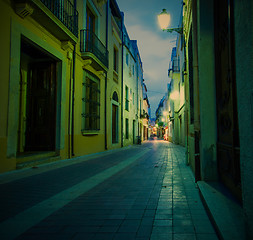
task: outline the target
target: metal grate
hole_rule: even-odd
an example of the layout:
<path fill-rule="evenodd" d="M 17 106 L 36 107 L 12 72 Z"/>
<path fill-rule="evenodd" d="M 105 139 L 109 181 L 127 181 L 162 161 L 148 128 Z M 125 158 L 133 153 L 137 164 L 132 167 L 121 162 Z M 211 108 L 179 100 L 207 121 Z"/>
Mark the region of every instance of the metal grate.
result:
<path fill-rule="evenodd" d="M 82 53 L 87 52 L 93 53 L 108 69 L 108 51 L 104 45 L 95 34 L 95 33 L 89 30 L 86 29 L 82 29 L 80 33 L 80 50 Z"/>
<path fill-rule="evenodd" d="M 68 0 L 54 1 L 56 0 L 40 0 L 62 23 L 77 37 L 78 37 L 78 12 L 73 4 Z"/>

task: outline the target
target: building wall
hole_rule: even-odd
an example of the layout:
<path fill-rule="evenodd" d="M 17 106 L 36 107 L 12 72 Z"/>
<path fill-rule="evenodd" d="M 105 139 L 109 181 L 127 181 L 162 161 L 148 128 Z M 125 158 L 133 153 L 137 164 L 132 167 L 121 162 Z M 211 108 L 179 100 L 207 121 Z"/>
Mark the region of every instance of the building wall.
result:
<path fill-rule="evenodd" d="M 3 95 L 3 101 L 1 101 L 1 108 L 4 114 L 1 114 L 1 143 L 1 151 L 2 155 L 0 167 L 2 172 L 15 169 L 17 162 L 17 147 L 19 116 L 19 96 L 20 84 L 19 86 L 20 75 L 21 35 L 33 43 L 38 49 L 41 48 L 41 51 L 47 52 L 58 62 L 57 99 L 56 134 L 56 152 L 63 157 L 67 157 L 67 153 L 65 147 L 65 135 L 67 134 L 64 127 L 68 116 L 66 114 L 65 107 L 67 103 L 67 87 L 70 73 L 68 67 L 68 52 L 71 51 L 72 45 L 71 43 L 69 48 L 64 50 L 62 47 L 63 42 L 53 35 L 44 27 L 30 16 L 23 19 L 16 14 L 9 1 L 1 1 L 1 9 L 4 9 L 4 13 L 1 17 L 1 32 L 5 37 L 1 39 L 1 46 L 3 49 L 1 64 L 2 72 L 1 80 Z M 18 159 L 22 162 L 26 160 L 23 159 Z"/>
<path fill-rule="evenodd" d="M 240 146 L 241 177 L 242 183 L 243 204 L 245 220 L 247 239 L 253 239 L 253 210 L 252 206 L 253 198 L 253 181 L 252 176 L 253 168 L 253 164 L 252 160 L 253 156 L 253 150 L 252 146 L 253 138 L 253 127 L 252 123 L 253 117 L 253 113 L 252 109 L 253 103 L 253 97 L 252 93 L 253 85 L 253 50 L 252 46 L 253 38 L 253 32 L 252 28 L 253 20 L 252 14 L 253 10 L 253 3 L 249 0 L 245 0 L 241 1 L 235 1 L 235 30 L 235 49 L 237 92 L 237 99 L 239 124 Z"/>
<path fill-rule="evenodd" d="M 80 32 L 79 34 L 79 40 L 76 46 L 75 72 L 74 105 L 74 125 L 73 150 L 73 156 L 80 156 L 93 153 L 100 152 L 105 150 L 105 117 L 104 113 L 105 109 L 105 89 L 106 75 L 107 69 L 103 69 L 101 66 L 99 69 L 94 66 L 92 62 L 98 61 L 91 57 L 87 59 L 82 58 L 82 55 L 80 47 Z M 99 80 L 100 90 L 100 130 L 97 131 L 83 130 L 84 124 L 84 118 L 81 116 L 84 112 L 84 103 L 82 99 L 85 95 L 84 91 L 85 91 L 83 83 L 85 82 L 86 73 L 91 73 L 95 75 Z M 79 13 L 79 29 L 86 29 L 86 19 L 87 9 L 88 7 L 95 17 L 95 34 L 105 47 L 106 45 L 106 4 L 99 5 L 95 2 L 88 0 L 81 2 L 77 0 L 77 6 Z"/>
<path fill-rule="evenodd" d="M 190 10 L 188 5 L 188 11 L 184 14 L 185 18 L 186 54 L 189 37 L 189 30 L 191 25 L 196 26 L 197 32 L 193 33 L 193 54 L 195 57 L 193 68 L 197 69 L 198 75 L 195 74 L 194 85 L 199 91 L 199 105 L 196 106 L 196 98 L 194 98 L 194 108 L 200 108 L 195 110 L 194 121 L 198 116 L 197 114 L 199 110 L 199 130 L 195 120 L 193 125 L 189 123 L 188 140 L 188 149 L 190 161 L 190 165 L 195 169 L 194 153 L 196 153 L 196 131 L 200 130 L 200 139 L 199 143 L 201 174 L 201 180 L 210 181 L 215 181 L 219 180 L 217 167 L 218 159 L 217 154 L 218 132 L 220 121 L 217 116 L 217 92 L 216 85 L 215 64 L 217 64 L 215 56 L 215 35 L 219 29 L 215 29 L 214 1 L 197 0 L 192 2 L 192 9 Z M 236 90 L 237 96 L 233 95 L 233 100 L 236 104 L 231 111 L 238 108 L 239 131 L 241 180 L 242 188 L 242 208 L 244 212 L 244 216 L 247 239 L 253 238 L 253 216 L 252 205 L 253 197 L 252 184 L 253 186 L 252 177 L 253 165 L 251 160 L 253 155 L 251 144 L 253 139 L 252 130 L 252 111 L 249 111 L 252 101 L 252 82 L 253 70 L 253 47 L 252 49 L 253 33 L 252 27 L 253 21 L 252 15 L 253 7 L 253 2 L 244 0 L 246 1 L 236 1 L 230 2 L 234 7 L 232 19 L 234 18 L 234 24 L 231 28 L 233 32 L 232 39 L 232 47 L 235 51 L 235 63 L 231 71 L 235 70 L 235 74 Z M 186 96 L 190 99 L 188 86 Z M 191 16 L 191 10 L 193 14 L 192 21 L 187 16 Z M 185 83 L 189 85 L 189 77 Z M 190 111 L 189 103 L 186 110 Z M 190 121 L 190 114 L 188 114 L 188 121 Z M 231 194 L 235 189 L 231 189 Z M 189 55 L 186 60 L 189 61 Z M 187 4 L 191 2 L 187 0 Z"/>
<path fill-rule="evenodd" d="M 106 108 L 107 116 L 107 149 L 113 149 L 121 147 L 122 132 L 120 130 L 123 123 L 121 121 L 121 117 L 122 99 L 122 33 L 121 28 L 117 25 L 111 9 L 109 7 L 108 30 L 108 40 L 109 62 L 109 67 L 107 83 L 107 110 Z M 118 143 L 112 143 L 112 114 L 111 116 L 112 110 L 112 96 L 114 91 L 116 91 L 118 95 L 119 101 L 118 129 L 119 129 L 118 134 Z M 118 66 L 118 70 L 116 73 L 114 70 L 114 48 L 116 48 L 118 52 L 118 60 L 117 58 Z"/>
<path fill-rule="evenodd" d="M 186 139 L 187 145 L 186 143 L 187 151 L 186 149 L 187 157 L 186 155 L 187 160 L 186 161 L 191 167 L 194 173 L 195 171 L 195 145 L 194 130 L 194 126 L 192 122 L 191 121 L 191 112 L 193 111 L 190 106 L 190 91 L 189 76 L 190 72 L 189 63 L 189 40 L 191 32 L 192 24 L 192 11 L 191 7 L 192 1 L 188 0 L 185 5 L 183 10 L 184 10 L 183 20 L 184 28 L 185 45 L 186 65 L 185 86 L 185 94 L 186 106 L 185 104 L 186 114 L 187 130 Z"/>
<path fill-rule="evenodd" d="M 136 74 L 136 84 L 137 94 L 136 98 L 137 102 L 137 137 L 138 135 L 141 139 L 142 141 L 143 129 L 143 122 L 140 116 L 143 111 L 143 90 L 142 86 L 143 82 L 143 67 L 140 54 L 138 49 L 137 42 L 136 40 L 132 40 L 132 45 L 137 56 L 136 57 Z"/>
<path fill-rule="evenodd" d="M 200 124 L 201 134 L 200 147 L 201 169 L 202 179 L 207 181 L 218 180 L 217 172 L 217 168 L 216 145 L 217 138 L 216 101 L 216 93 L 215 72 L 214 29 L 213 25 L 214 21 L 213 6 L 213 1 L 205 1 L 199 0 L 196 7 L 199 9 L 197 18 L 198 40 L 197 38 L 198 45 L 198 49 L 195 50 L 198 52 L 198 63 L 199 81 L 200 115 Z M 208 13 L 204 10 L 208 8 L 209 9 Z"/>
<path fill-rule="evenodd" d="M 0 17 L 0 26 L 1 32 L 3 37 L 0 38 L 1 58 L 0 70 L 2 74 L 0 76 L 0 92 L 1 96 L 0 107 L 1 111 L 0 120 L 0 157 L 1 161 L 0 166 L 1 167 L 0 172 L 11 170 L 15 169 L 16 164 L 14 158 L 7 158 L 7 130 L 8 112 L 9 90 L 9 86 L 8 88 L 9 83 L 10 71 L 9 72 L 10 66 L 10 47 L 11 27 L 10 29 L 11 23 L 11 18 L 12 10 L 9 4 L 6 2 L 1 1 L 0 4 L 1 9 L 4 9 L 3 13 Z"/>
<path fill-rule="evenodd" d="M 137 106 L 138 106 L 137 98 L 138 94 L 136 86 L 137 84 L 137 63 L 136 59 L 137 55 L 132 46 L 132 43 L 129 38 L 126 29 L 125 29 L 124 33 L 124 37 L 123 60 L 123 113 L 123 117 L 124 121 L 123 126 L 123 146 L 131 145 L 138 142 L 136 138 L 138 134 L 138 121 L 136 116 L 138 112 Z M 128 89 L 128 110 L 126 110 L 126 86 Z M 126 136 L 126 119 L 128 119 L 128 139 Z"/>
<path fill-rule="evenodd" d="M 1 32 L 5 37 L 0 39 L 2 48 L 1 61 L 1 93 L 2 99 L 0 104 L 2 113 L 0 119 L 1 124 L 0 133 L 0 151 L 1 157 L 0 172 L 3 172 L 16 169 L 18 163 L 25 163 L 37 159 L 55 157 L 62 159 L 70 158 L 120 147 L 121 131 L 121 100 L 122 66 L 121 29 L 115 23 L 112 11 L 108 6 L 108 38 L 109 64 L 108 68 L 102 64 L 94 55 L 90 54 L 83 55 L 80 48 L 80 29 L 86 29 L 86 17 L 87 5 L 95 17 L 95 34 L 105 47 L 106 46 L 107 16 L 107 3 L 103 2 L 99 4 L 97 1 L 86 0 L 85 2 L 77 1 L 79 32 L 78 38 L 73 35 L 64 25 L 60 23 L 61 28 L 56 26 L 52 30 L 52 23 L 60 21 L 50 12 L 51 19 L 46 22 L 39 19 L 35 19 L 33 14 L 24 18 L 24 19 L 17 15 L 10 1 L 1 1 L 0 5 L 4 12 L 1 16 Z M 27 152 L 17 158 L 18 146 L 19 111 L 20 99 L 19 73 L 21 65 L 23 75 L 27 76 L 27 65 L 24 55 L 20 60 L 21 52 L 21 36 L 24 37 L 40 51 L 45 53 L 57 62 L 57 94 L 55 132 L 56 141 L 55 148 L 51 153 L 47 154 L 43 151 L 32 156 L 28 156 Z M 88 71 L 99 79 L 100 87 L 100 129 L 97 131 L 83 131 L 83 125 L 84 121 L 82 117 L 83 112 L 84 80 Z M 112 144 L 112 96 L 114 91 L 117 92 L 119 101 L 118 104 L 119 109 L 118 114 L 118 144 Z M 115 46 L 118 50 L 118 62 L 117 81 L 115 81 L 115 73 L 113 69 L 113 50 Z M 51 12 L 42 3 L 38 2 L 39 6 L 46 11 Z M 105 128 L 105 122 L 108 124 Z"/>

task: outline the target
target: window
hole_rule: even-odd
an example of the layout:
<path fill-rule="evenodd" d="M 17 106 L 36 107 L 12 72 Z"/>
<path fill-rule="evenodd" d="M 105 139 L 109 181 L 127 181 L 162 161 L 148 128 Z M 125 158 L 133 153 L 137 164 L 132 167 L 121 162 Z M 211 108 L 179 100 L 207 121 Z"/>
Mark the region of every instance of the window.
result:
<path fill-rule="evenodd" d="M 87 6 L 86 17 L 86 27 L 89 31 L 94 33 L 95 31 L 95 17 L 94 15 L 88 7 Z"/>
<path fill-rule="evenodd" d="M 127 86 L 125 86 L 125 110 L 129 111 L 129 91 Z"/>
<path fill-rule="evenodd" d="M 118 72 L 118 51 L 114 46 L 114 71 Z"/>
<path fill-rule="evenodd" d="M 82 125 L 82 132 L 87 131 L 96 131 L 100 130 L 100 87 L 99 80 L 96 76 L 91 73 L 85 72 L 84 76 L 83 89 L 83 99 L 82 97 L 83 105 L 83 109 L 82 118 L 83 116 Z"/>
<path fill-rule="evenodd" d="M 129 62 L 129 55 L 130 54 L 126 53 L 126 63 L 128 66 Z"/>
<path fill-rule="evenodd" d="M 125 136 L 127 140 L 129 137 L 129 119 L 126 118 L 125 121 L 125 131 L 126 129 Z"/>
<path fill-rule="evenodd" d="M 133 70 L 133 76 L 134 74 L 134 64 L 132 68 L 133 68 L 132 72 Z"/>

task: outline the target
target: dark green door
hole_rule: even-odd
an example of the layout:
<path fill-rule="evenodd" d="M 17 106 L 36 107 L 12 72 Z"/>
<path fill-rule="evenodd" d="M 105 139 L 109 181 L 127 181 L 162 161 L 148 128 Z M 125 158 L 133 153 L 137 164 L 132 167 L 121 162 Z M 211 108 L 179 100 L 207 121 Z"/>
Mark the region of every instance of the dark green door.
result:
<path fill-rule="evenodd" d="M 227 0 L 215 0 L 215 48 L 216 54 L 215 58 L 216 66 L 216 91 L 217 113 L 217 133 L 218 137 L 217 146 L 218 173 L 221 181 L 240 201 L 241 199 L 241 187 L 240 164 L 240 148 L 239 139 L 238 122 L 237 103 L 236 90 L 235 67 L 234 47 L 233 18 L 233 1 Z"/>
<path fill-rule="evenodd" d="M 46 62 L 42 63 L 33 63 L 30 67 L 28 80 L 27 85 L 27 90 L 26 125 L 26 132 L 25 151 L 44 151 L 55 150 L 56 119 L 56 64 L 51 62 Z"/>

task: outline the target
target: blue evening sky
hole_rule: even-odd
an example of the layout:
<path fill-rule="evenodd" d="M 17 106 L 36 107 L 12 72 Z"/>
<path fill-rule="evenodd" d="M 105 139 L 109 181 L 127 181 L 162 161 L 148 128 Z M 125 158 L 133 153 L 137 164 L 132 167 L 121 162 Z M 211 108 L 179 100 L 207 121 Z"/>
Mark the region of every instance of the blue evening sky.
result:
<path fill-rule="evenodd" d="M 160 101 L 166 92 L 168 80 L 168 67 L 171 56 L 172 48 L 176 46 L 177 33 L 170 33 L 164 32 L 158 27 L 157 16 L 162 10 L 164 7 L 171 16 L 171 23 L 169 27 L 178 27 L 180 19 L 182 7 L 182 0 L 116 0 L 121 11 L 124 12 L 124 18 L 127 31 L 131 40 L 137 40 L 139 50 L 143 64 L 145 85 L 147 85 L 149 102 L 151 106 L 151 117 L 155 117 L 155 112 Z"/>

